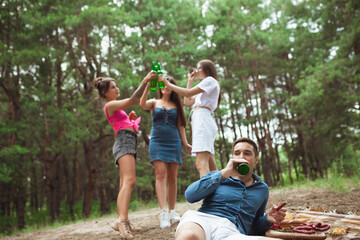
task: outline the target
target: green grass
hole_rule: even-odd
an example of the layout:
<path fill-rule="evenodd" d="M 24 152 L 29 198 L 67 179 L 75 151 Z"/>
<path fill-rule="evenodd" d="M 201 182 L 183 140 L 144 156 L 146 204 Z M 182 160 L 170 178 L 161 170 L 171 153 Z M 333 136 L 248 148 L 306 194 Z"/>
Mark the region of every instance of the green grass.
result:
<path fill-rule="evenodd" d="M 359 184 L 360 180 L 360 176 L 356 176 L 348 177 L 335 175 L 331 173 L 330 173 L 327 178 L 321 178 L 314 180 L 305 179 L 303 178 L 296 182 L 292 184 L 290 184 L 290 180 L 285 178 L 284 183 L 285 181 L 284 185 L 276 188 L 270 188 L 273 189 L 281 188 L 279 189 L 294 188 L 306 188 L 310 189 L 317 188 L 323 188 L 327 189 L 332 192 L 341 193 L 349 193 L 351 190 L 356 189 L 360 189 L 360 185 Z"/>

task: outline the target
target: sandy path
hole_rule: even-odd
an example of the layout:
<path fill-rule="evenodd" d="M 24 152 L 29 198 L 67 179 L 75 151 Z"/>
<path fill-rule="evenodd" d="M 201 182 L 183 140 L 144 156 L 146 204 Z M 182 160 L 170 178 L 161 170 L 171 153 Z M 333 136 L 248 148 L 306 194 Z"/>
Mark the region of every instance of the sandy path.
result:
<path fill-rule="evenodd" d="M 343 214 L 354 213 L 360 214 L 360 189 L 356 188 L 350 189 L 350 193 L 334 193 L 322 188 L 318 189 L 288 189 L 274 190 L 270 191 L 270 195 L 267 208 L 274 204 L 278 204 L 282 202 L 287 202 L 286 207 L 290 213 L 298 210 L 313 209 L 322 209 L 322 211 L 329 211 Z M 119 233 L 113 230 L 110 225 L 115 219 L 115 212 L 113 217 L 103 218 L 59 227 L 54 229 L 38 231 L 30 233 L 14 235 L 0 238 L 0 240 L 10 239 L 19 240 L 41 240 L 56 239 L 54 240 L 81 239 L 89 240 L 106 239 L 116 240 L 120 239 Z M 174 239 L 174 236 L 177 224 L 165 229 L 159 229 L 159 219 L 158 221 L 159 209 L 156 208 L 129 213 L 129 218 L 136 227 L 141 228 L 141 231 L 135 235 L 135 240 L 165 240 Z M 199 209 L 200 203 L 191 204 L 189 203 L 176 203 L 176 211 L 182 215 L 187 209 Z M 360 239 L 360 233 L 354 238 L 342 238 L 345 239 Z"/>
<path fill-rule="evenodd" d="M 110 225 L 115 219 L 114 217 L 96 220 L 92 220 L 84 222 L 67 225 L 52 229 L 33 232 L 25 234 L 21 234 L 0 238 L 2 240 L 10 239 L 15 240 L 44 240 L 55 239 L 59 240 L 72 239 L 84 239 L 88 240 L 105 239 L 121 239 L 118 233 L 111 228 Z M 129 218 L 135 226 L 141 228 L 140 234 L 137 234 L 136 239 L 173 239 L 177 224 L 174 224 L 171 228 L 163 229 L 163 230 L 159 228 L 159 221 L 158 219 L 159 211 L 158 207 L 153 209 L 137 211 L 129 214 Z M 187 209 L 199 209 L 200 203 L 191 204 L 189 203 L 178 203 L 176 206 L 176 211 L 182 215 Z"/>

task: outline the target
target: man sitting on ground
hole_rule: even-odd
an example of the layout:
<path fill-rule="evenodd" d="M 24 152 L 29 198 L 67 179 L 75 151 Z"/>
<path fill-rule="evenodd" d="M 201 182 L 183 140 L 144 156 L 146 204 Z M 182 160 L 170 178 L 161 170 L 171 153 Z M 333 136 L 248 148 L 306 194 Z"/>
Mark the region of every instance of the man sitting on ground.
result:
<path fill-rule="evenodd" d="M 286 209 L 281 209 L 277 211 L 275 205 L 271 208 L 268 214 L 264 215 L 269 195 L 269 189 L 266 183 L 262 182 L 261 178 L 252 172 L 257 163 L 258 165 L 258 149 L 256 143 L 248 138 L 239 138 L 233 144 L 233 158 L 230 159 L 226 167 L 220 171 L 213 171 L 204 176 L 199 180 L 191 184 L 187 189 L 185 193 L 186 199 L 191 203 L 203 200 L 202 206 L 197 211 L 189 210 L 183 216 L 176 230 L 176 240 L 184 240 L 188 239 L 195 240 L 215 240 L 248 239 L 268 239 L 263 236 L 268 229 L 275 223 L 281 222 L 284 218 L 286 214 Z M 244 175 L 240 175 L 234 166 L 242 163 L 247 163 L 250 169 L 248 174 Z"/>

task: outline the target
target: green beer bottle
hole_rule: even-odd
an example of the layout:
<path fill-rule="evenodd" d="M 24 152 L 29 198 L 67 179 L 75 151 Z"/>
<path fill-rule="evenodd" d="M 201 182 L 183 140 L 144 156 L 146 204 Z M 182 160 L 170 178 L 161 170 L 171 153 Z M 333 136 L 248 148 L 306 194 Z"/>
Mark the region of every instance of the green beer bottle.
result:
<path fill-rule="evenodd" d="M 163 74 L 163 71 L 162 73 L 160 62 L 158 62 L 157 71 L 158 76 L 159 74 Z M 162 89 L 163 87 L 164 89 L 164 82 L 163 81 L 159 81 L 158 83 L 158 87 Z"/>
<path fill-rule="evenodd" d="M 156 91 L 157 87 L 157 79 L 155 78 L 153 79 L 151 79 L 150 84 L 150 91 L 154 91 L 152 92 Z M 153 61 L 152 64 L 152 70 L 156 72 L 157 72 L 157 67 L 155 63 L 155 61 Z"/>
<path fill-rule="evenodd" d="M 238 174 L 244 175 L 248 174 L 249 170 L 250 170 L 248 164 L 244 163 L 240 163 L 240 164 L 235 167 L 235 169 L 240 173 Z"/>

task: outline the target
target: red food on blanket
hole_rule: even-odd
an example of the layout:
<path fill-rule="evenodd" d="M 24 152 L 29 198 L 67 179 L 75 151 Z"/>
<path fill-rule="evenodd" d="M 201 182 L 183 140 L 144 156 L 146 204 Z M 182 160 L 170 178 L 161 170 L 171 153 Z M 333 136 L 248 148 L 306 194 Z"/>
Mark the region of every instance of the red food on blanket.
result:
<path fill-rule="evenodd" d="M 275 230 L 281 229 L 283 228 L 279 225 L 281 224 L 273 224 L 270 228 L 270 229 Z"/>
<path fill-rule="evenodd" d="M 326 224 L 322 224 L 324 225 L 321 225 L 318 227 L 313 228 L 317 231 L 325 231 L 330 229 L 330 225 Z"/>
<path fill-rule="evenodd" d="M 305 234 L 313 234 L 316 232 L 313 230 L 303 230 L 294 228 L 293 230 L 292 228 L 293 232 L 295 232 Z"/>
<path fill-rule="evenodd" d="M 295 227 L 292 224 L 290 227 L 292 230 L 294 232 L 306 234 L 312 234 L 316 232 L 317 231 L 325 231 L 331 228 L 329 224 L 315 223 L 304 223 L 299 226 Z"/>

